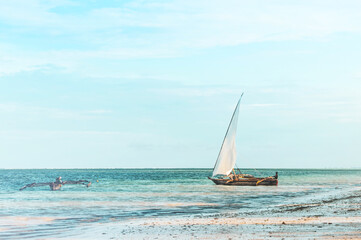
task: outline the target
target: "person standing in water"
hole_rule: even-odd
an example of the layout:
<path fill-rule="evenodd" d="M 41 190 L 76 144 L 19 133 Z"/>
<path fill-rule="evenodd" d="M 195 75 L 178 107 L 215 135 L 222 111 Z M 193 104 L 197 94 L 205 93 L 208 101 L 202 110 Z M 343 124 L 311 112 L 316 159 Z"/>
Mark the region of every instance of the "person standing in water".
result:
<path fill-rule="evenodd" d="M 61 180 L 61 176 L 60 176 L 56 179 L 55 183 L 61 184 L 64 182 Z"/>
<path fill-rule="evenodd" d="M 55 181 L 54 183 L 50 185 L 51 190 L 58 190 L 62 187 L 63 181 L 61 180 L 61 176 L 59 176 Z"/>

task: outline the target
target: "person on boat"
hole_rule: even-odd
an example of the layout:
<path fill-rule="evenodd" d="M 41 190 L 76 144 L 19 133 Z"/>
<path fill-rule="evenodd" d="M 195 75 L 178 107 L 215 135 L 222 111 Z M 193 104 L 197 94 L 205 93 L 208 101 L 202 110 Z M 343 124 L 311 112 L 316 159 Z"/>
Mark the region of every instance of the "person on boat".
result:
<path fill-rule="evenodd" d="M 235 181 L 239 180 L 239 175 L 238 175 L 234 173 L 231 173 L 227 176 L 229 177 L 231 181 Z"/>

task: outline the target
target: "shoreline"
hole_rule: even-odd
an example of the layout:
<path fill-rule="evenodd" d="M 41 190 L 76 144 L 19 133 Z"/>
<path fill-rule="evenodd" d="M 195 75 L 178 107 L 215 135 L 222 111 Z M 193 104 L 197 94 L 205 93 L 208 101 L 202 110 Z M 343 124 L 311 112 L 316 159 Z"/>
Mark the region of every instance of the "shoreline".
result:
<path fill-rule="evenodd" d="M 212 216 L 194 217 L 166 217 L 117 219 L 113 219 L 109 222 L 100 222 L 86 221 L 81 223 L 72 231 L 63 231 L 61 239 L 206 239 L 280 239 L 284 238 L 299 239 L 361 239 L 361 216 L 317 216 L 297 217 L 293 216 L 277 217 L 273 217 L 269 216 L 265 217 L 216 217 Z M 13 226 L 8 229 L 4 228 L 0 228 L 0 233 L 0 237 L 7 237 L 1 233 L 8 230 L 13 231 L 18 228 L 18 237 L 23 235 L 21 229 L 25 226 L 37 225 L 37 226 L 50 224 L 61 218 L 41 217 L 7 217 L 2 220 Z M 50 234 L 47 234 L 42 238 L 37 239 L 54 239 Z"/>
<path fill-rule="evenodd" d="M 99 226 L 88 234 L 86 233 L 75 237 L 77 238 L 88 239 L 95 239 L 99 238 L 106 239 L 204 239 L 280 239 L 284 238 L 301 239 L 361 239 L 361 217 L 342 217 L 338 216 L 332 217 L 316 217 L 262 217 L 216 218 L 212 217 L 208 218 L 184 218 L 164 219 L 158 218 L 136 219 L 130 219 L 126 221 L 99 224 Z"/>

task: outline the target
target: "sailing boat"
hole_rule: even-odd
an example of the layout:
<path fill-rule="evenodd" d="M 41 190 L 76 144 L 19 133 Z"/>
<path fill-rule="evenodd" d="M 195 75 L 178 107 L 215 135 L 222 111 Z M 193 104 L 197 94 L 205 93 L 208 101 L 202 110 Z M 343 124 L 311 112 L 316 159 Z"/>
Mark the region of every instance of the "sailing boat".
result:
<path fill-rule="evenodd" d="M 216 162 L 213 171 L 212 177 L 207 177 L 211 180 L 218 185 L 228 185 L 247 186 L 270 185 L 278 185 L 278 173 L 276 172 L 275 176 L 263 177 L 255 177 L 249 174 L 242 174 L 238 168 L 239 174 L 236 174 L 234 167 L 236 163 L 236 150 L 235 143 L 237 126 L 240 102 L 243 95 L 243 92 L 237 104 L 233 114 L 229 125 L 221 148 Z"/>

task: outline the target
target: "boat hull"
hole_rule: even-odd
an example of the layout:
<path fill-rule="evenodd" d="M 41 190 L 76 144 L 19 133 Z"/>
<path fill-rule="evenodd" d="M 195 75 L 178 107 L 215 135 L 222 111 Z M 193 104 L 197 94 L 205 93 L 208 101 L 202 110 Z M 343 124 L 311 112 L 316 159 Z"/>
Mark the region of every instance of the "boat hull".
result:
<path fill-rule="evenodd" d="M 236 180 L 222 179 L 218 179 L 207 177 L 217 185 L 225 185 L 244 186 L 261 186 L 259 185 L 266 186 L 274 186 L 278 185 L 278 179 L 274 178 L 275 177 L 261 178 L 241 178 Z"/>
<path fill-rule="evenodd" d="M 55 183 L 51 183 L 50 185 L 50 189 L 53 191 L 60 190 L 62 185 L 60 184 Z"/>

